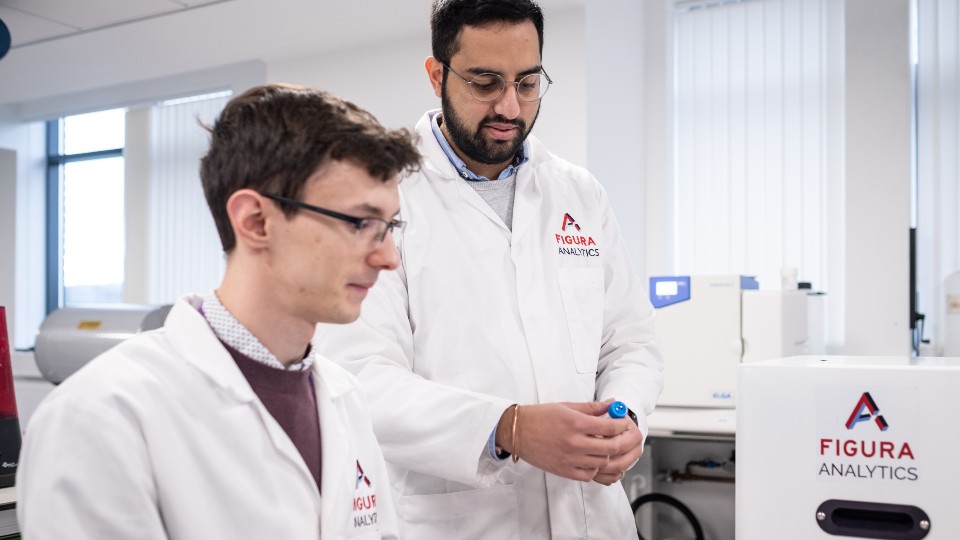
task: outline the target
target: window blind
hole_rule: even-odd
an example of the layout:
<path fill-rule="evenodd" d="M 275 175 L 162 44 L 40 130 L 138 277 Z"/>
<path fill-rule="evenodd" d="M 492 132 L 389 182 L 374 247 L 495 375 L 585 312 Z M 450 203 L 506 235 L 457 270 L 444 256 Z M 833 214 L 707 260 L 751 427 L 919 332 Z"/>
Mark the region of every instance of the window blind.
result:
<path fill-rule="evenodd" d="M 214 289 L 222 278 L 225 268 L 225 260 L 218 235 L 203 194 L 199 177 L 199 163 L 209 144 L 208 132 L 200 126 L 200 121 L 210 126 L 229 99 L 229 95 L 216 94 L 165 102 L 152 108 L 150 118 L 150 181 L 149 212 L 147 297 L 150 303 L 172 303 L 184 294 L 194 292 L 202 294 Z"/>

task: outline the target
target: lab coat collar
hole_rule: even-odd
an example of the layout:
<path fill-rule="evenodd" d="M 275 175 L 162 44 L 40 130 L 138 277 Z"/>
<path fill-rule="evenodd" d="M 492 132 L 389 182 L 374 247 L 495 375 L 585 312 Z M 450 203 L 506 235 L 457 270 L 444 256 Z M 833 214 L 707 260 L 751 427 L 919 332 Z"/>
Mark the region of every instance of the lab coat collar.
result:
<path fill-rule="evenodd" d="M 434 117 L 442 112 L 441 108 L 426 111 L 415 125 L 415 131 L 420 140 L 419 147 L 424 155 L 424 165 L 427 169 L 437 173 L 446 179 L 460 179 L 459 173 L 447 157 L 432 131 L 432 122 Z M 523 168 L 519 166 L 519 170 L 530 169 L 535 161 L 546 151 L 537 137 L 531 133 L 527 137 L 524 143 L 525 160 Z"/>
<path fill-rule="evenodd" d="M 330 397 L 334 401 L 355 390 L 356 386 L 349 373 L 335 365 L 331 359 L 318 355 L 315 360 L 313 368 L 316 381 L 325 387 L 325 391 Z"/>
<path fill-rule="evenodd" d="M 213 332 L 199 311 L 203 297 L 188 294 L 173 306 L 164 325 L 173 346 L 184 360 L 209 378 L 213 384 L 225 389 L 237 400 L 251 405 L 257 410 L 277 450 L 283 455 L 297 464 L 305 478 L 315 486 L 312 476 L 298 451 L 284 431 L 259 400 L 233 359 Z M 324 466 L 322 484 L 335 492 L 340 492 L 332 486 L 344 482 L 343 473 L 334 471 L 353 471 L 345 446 L 342 442 L 347 434 L 343 428 L 350 424 L 341 405 L 341 398 L 356 388 L 347 372 L 334 365 L 329 359 L 318 356 L 313 364 L 315 392 L 322 433 L 321 442 L 324 462 L 335 467 Z M 332 502 L 323 501 L 324 510 L 331 511 L 328 507 Z"/>
<path fill-rule="evenodd" d="M 223 388 L 228 389 L 242 402 L 255 401 L 256 396 L 249 384 L 226 349 L 210 328 L 199 309 L 202 303 L 202 297 L 197 295 L 186 295 L 173 306 L 167 318 L 164 326 L 171 339 L 172 345 L 186 362 L 205 374 L 211 381 Z M 312 368 L 316 378 L 323 381 L 330 396 L 335 399 L 354 389 L 349 380 L 342 371 L 328 369 L 330 360 L 317 355 Z"/>
<path fill-rule="evenodd" d="M 444 179 L 451 180 L 460 179 L 456 169 L 447 157 L 432 131 L 432 122 L 434 117 L 441 113 L 441 109 L 434 109 L 426 112 L 416 124 L 415 130 L 420 140 L 420 147 L 423 153 L 423 167 L 435 173 Z"/>
<path fill-rule="evenodd" d="M 536 172 L 541 143 L 530 134 L 525 142 L 528 161 L 525 166 L 519 168 L 517 174 L 513 229 L 512 234 L 502 223 L 499 217 L 475 191 L 462 183 L 458 187 L 459 196 L 477 210 L 502 227 L 505 234 L 510 235 L 515 239 L 520 238 L 528 229 L 535 218 L 541 203 L 542 194 Z M 433 134 L 432 123 L 434 117 L 442 112 L 439 108 L 426 112 L 416 124 L 415 130 L 420 139 L 419 147 L 424 157 L 423 167 L 443 180 L 460 181 L 460 176 Z"/>
<path fill-rule="evenodd" d="M 214 384 L 228 390 L 239 401 L 247 403 L 258 399 L 233 359 L 209 326 L 199 311 L 203 297 L 196 295 L 186 295 L 175 304 L 168 315 L 164 326 L 171 339 L 171 344 L 185 361 L 207 376 Z"/>

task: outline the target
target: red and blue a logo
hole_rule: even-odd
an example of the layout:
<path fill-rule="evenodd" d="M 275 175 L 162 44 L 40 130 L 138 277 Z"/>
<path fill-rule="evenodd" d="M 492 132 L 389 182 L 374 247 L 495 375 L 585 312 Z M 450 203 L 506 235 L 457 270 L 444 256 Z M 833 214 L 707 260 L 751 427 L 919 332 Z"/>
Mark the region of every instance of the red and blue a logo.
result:
<path fill-rule="evenodd" d="M 361 483 L 365 483 L 369 487 L 371 486 L 371 482 L 364 472 L 358 460 L 357 459 L 356 464 L 357 471 L 356 472 L 356 488 L 360 487 Z"/>
<path fill-rule="evenodd" d="M 581 230 L 580 226 L 576 223 L 575 219 L 568 213 L 564 213 L 563 220 L 561 230 L 566 231 L 568 226 L 572 225 L 577 231 Z"/>
<path fill-rule="evenodd" d="M 869 392 L 864 392 L 858 402 L 845 425 L 848 430 L 852 430 L 858 422 L 866 421 L 873 419 L 881 431 L 886 431 L 889 426 L 883 417 L 880 413 L 879 409 Z"/>

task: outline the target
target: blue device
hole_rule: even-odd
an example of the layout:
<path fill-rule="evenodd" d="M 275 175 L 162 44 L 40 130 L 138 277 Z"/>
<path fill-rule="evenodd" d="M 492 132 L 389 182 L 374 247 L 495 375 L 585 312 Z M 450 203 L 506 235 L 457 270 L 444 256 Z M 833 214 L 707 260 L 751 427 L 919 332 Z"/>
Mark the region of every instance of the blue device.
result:
<path fill-rule="evenodd" d="M 627 414 L 628 408 L 623 402 L 619 401 L 615 401 L 609 405 L 608 412 L 609 416 L 616 419 L 624 418 Z"/>

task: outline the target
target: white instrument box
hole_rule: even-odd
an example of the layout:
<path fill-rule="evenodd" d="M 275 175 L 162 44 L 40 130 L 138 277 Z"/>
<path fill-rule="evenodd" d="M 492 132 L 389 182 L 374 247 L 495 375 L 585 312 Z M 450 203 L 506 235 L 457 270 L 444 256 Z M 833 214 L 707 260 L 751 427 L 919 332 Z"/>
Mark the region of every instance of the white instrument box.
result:
<path fill-rule="evenodd" d="M 736 452 L 736 536 L 738 540 L 862 538 L 907 540 L 960 538 L 960 515 L 955 506 L 960 477 L 956 456 L 960 435 L 953 420 L 951 403 L 960 388 L 960 358 L 801 356 L 746 364 L 739 367 Z"/>
<path fill-rule="evenodd" d="M 731 408 L 735 406 L 736 392 L 736 367 L 742 363 L 822 351 L 808 349 L 808 292 L 804 290 L 759 290 L 755 278 L 736 275 L 713 276 L 650 277 L 650 299 L 657 311 L 656 328 L 664 359 L 664 389 L 658 402 L 661 407 L 690 407 Z"/>

